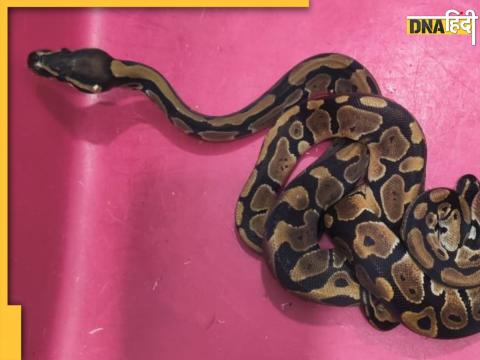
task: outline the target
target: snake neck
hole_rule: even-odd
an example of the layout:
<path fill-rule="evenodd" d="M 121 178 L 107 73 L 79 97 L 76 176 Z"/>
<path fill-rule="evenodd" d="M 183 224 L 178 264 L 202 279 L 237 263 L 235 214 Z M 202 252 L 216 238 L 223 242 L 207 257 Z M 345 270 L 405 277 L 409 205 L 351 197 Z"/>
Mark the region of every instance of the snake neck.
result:
<path fill-rule="evenodd" d="M 202 114 L 191 109 L 176 93 L 164 76 L 151 67 L 135 62 L 113 60 L 111 64 L 111 71 L 117 80 L 118 85 L 127 86 L 143 91 L 148 97 L 161 107 L 171 122 L 186 133 L 195 135 L 209 141 L 227 141 L 259 131 L 272 125 L 285 108 L 294 104 L 305 97 L 305 92 L 300 88 L 292 90 L 291 85 L 288 91 L 281 91 L 288 85 L 282 86 L 282 79 L 273 87 L 277 89 L 275 93 L 267 92 L 257 100 L 239 111 L 231 114 L 219 116 L 213 116 Z"/>

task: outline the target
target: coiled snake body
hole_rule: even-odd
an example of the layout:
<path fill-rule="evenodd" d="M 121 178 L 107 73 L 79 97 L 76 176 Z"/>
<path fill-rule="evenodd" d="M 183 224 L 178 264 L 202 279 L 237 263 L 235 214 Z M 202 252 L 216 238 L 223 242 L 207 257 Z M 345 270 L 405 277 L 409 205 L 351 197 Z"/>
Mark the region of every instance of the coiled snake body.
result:
<path fill-rule="evenodd" d="M 415 332 L 429 337 L 458 338 L 480 331 L 480 185 L 474 176 L 468 174 L 459 180 L 456 191 L 438 188 L 424 193 L 426 146 L 423 133 L 418 123 L 403 107 L 381 96 L 378 86 L 369 71 L 354 59 L 338 54 L 323 54 L 308 59 L 294 67 L 260 98 L 242 110 L 226 116 L 206 116 L 193 111 L 183 103 L 163 76 L 152 68 L 135 62 L 116 60 L 100 49 L 85 49 L 72 52 L 63 48 L 56 52 L 45 50 L 31 52 L 27 65 L 38 74 L 63 80 L 82 91 L 96 93 L 118 86 L 129 86 L 142 91 L 160 105 L 174 125 L 186 133 L 211 141 L 232 140 L 270 126 L 254 169 L 242 191 L 235 212 L 235 222 L 241 239 L 254 250 L 263 253 L 270 267 L 283 286 L 309 300 L 337 305 L 360 304 L 371 325 L 381 329 L 391 329 L 400 322 Z M 335 141 L 326 153 L 286 186 L 286 181 L 301 156 L 312 146 L 328 139 Z M 329 233 L 335 245 L 334 249 L 322 249 L 317 242 L 322 231 Z"/>

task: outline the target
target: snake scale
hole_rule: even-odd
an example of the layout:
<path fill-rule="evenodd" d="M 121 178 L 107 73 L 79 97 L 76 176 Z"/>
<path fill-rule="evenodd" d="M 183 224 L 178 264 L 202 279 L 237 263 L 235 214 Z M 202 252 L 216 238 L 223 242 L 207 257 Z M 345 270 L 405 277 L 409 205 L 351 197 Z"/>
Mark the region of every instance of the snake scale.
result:
<path fill-rule="evenodd" d="M 308 300 L 342 306 L 359 304 L 369 322 L 378 329 L 387 330 L 401 323 L 418 334 L 439 338 L 460 338 L 480 331 L 480 184 L 473 174 L 460 177 L 455 190 L 441 188 L 425 191 L 426 143 L 420 125 L 406 109 L 391 100 L 381 96 L 379 88 L 371 73 L 357 61 L 345 55 L 331 53 L 314 56 L 296 65 L 256 101 L 239 111 L 225 116 L 207 116 L 194 111 L 181 100 L 164 77 L 152 67 L 135 62 L 116 59 L 99 49 L 63 50 L 58 51 L 40 50 L 28 54 L 28 66 L 39 75 L 55 78 L 88 93 L 98 93 L 120 86 L 128 86 L 143 92 L 161 107 L 172 123 L 184 132 L 208 141 L 228 141 L 269 128 L 255 166 L 240 195 L 235 212 L 235 223 L 241 239 L 252 249 L 263 254 L 273 273 L 284 287 Z M 287 185 L 288 179 L 302 155 L 313 146 L 326 140 L 334 140 L 328 150 Z M 317 240 L 323 232 L 329 234 L 334 245 L 332 249 L 322 248 Z"/>

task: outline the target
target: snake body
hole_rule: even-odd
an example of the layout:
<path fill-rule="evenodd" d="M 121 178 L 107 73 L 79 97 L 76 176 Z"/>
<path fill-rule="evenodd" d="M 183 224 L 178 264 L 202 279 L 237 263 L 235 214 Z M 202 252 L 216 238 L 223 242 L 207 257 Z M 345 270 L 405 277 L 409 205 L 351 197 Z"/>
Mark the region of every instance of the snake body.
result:
<path fill-rule="evenodd" d="M 373 293 L 368 287 L 369 283 L 359 276 L 354 265 L 352 251 L 362 252 L 361 248 L 353 248 L 335 227 L 338 222 L 342 231 L 351 228 L 366 232 L 370 240 L 374 242 L 375 236 L 383 240 L 389 230 L 392 234 L 399 232 L 404 210 L 417 196 L 422 189 L 425 165 L 424 161 L 414 166 L 404 167 L 405 172 L 394 171 L 393 166 L 399 167 L 402 162 L 409 163 L 416 159 L 424 159 L 426 155 L 425 141 L 417 122 L 405 109 L 389 100 L 379 97 L 352 94 L 323 97 L 317 108 L 297 107 L 298 112 L 283 123 L 279 122 L 270 132 L 264 147 L 275 146 L 285 140 L 291 126 L 300 118 L 306 118 L 305 133 L 310 145 L 330 138 L 341 137 L 356 141 L 368 149 L 368 169 L 364 158 L 352 151 L 353 146 L 337 151 L 334 155 L 336 161 L 346 165 L 336 167 L 337 173 L 329 164 L 321 163 L 291 183 L 280 197 L 267 222 L 264 245 L 266 258 L 272 269 L 284 286 L 314 301 L 330 302 L 333 293 L 335 301 L 341 294 L 346 303 L 358 303 L 362 300 L 360 288 L 354 279 L 358 280 L 361 286 Z M 353 276 L 346 271 L 340 270 L 329 276 L 324 271 L 330 268 L 330 259 L 317 243 L 319 221 L 332 236 L 336 247 L 343 256 L 332 266 L 339 268 L 347 261 L 355 272 Z M 371 226 L 360 219 L 364 212 L 373 213 L 378 219 L 377 226 Z M 304 197 L 308 201 L 311 196 L 316 205 L 304 208 L 295 203 Z M 353 193 L 349 188 L 361 178 L 366 178 L 365 184 L 357 187 Z M 367 258 L 371 259 L 370 247 L 376 248 L 373 242 L 364 249 Z M 303 178 L 307 176 L 316 178 L 309 186 Z M 377 323 L 385 322 L 380 317 L 372 320 Z M 313 128 L 307 119 L 315 119 Z M 295 148 L 294 140 L 289 148 Z M 330 209 L 338 210 L 333 215 Z M 318 282 L 326 284 L 317 287 Z M 298 196 L 291 196 L 292 191 Z"/>
<path fill-rule="evenodd" d="M 136 62 L 117 60 L 100 49 L 62 50 L 56 52 L 47 50 L 32 52 L 28 58 L 28 66 L 39 75 L 56 78 L 86 92 L 97 93 L 119 86 L 128 86 L 142 91 L 161 107 L 172 123 L 184 132 L 209 141 L 229 141 L 270 127 L 254 169 L 242 191 L 235 212 L 235 222 L 241 238 L 248 246 L 264 255 L 273 272 L 284 287 L 310 300 L 337 305 L 360 305 L 371 324 L 380 329 L 391 329 L 400 322 L 419 334 L 441 338 L 456 338 L 480 332 L 480 185 L 472 174 L 460 178 L 456 191 L 438 188 L 424 193 L 426 146 L 423 133 L 418 123 L 406 109 L 382 96 L 372 74 L 354 59 L 340 54 L 323 54 L 309 58 L 294 67 L 260 98 L 238 112 L 223 116 L 207 116 L 194 111 L 180 99 L 166 79 L 153 68 Z M 312 146 L 328 139 L 336 140 L 327 152 L 287 186 L 286 181 L 302 155 Z M 335 249 L 322 249 L 316 240 L 324 230 L 331 235 Z"/>
<path fill-rule="evenodd" d="M 399 233 L 384 227 L 386 223 L 383 215 L 379 211 L 376 215 L 372 210 L 388 211 L 388 207 L 382 201 L 369 202 L 364 195 L 369 189 L 369 185 L 360 190 L 361 196 L 350 195 L 331 208 L 326 216 L 340 216 L 346 207 L 344 202 L 350 206 L 362 206 L 365 210 L 355 218 L 357 223 L 354 227 L 348 220 L 337 219 L 332 224 L 331 230 L 339 239 L 347 244 L 348 253 L 351 257 L 357 279 L 373 298 L 373 303 L 379 305 L 389 313 L 397 315 L 387 322 L 400 321 L 410 329 L 425 336 L 441 338 L 455 338 L 469 335 L 480 331 L 480 295 L 478 267 L 479 250 L 478 231 L 478 206 L 480 199 L 477 179 L 470 174 L 461 178 L 456 191 L 445 189 L 435 189 L 421 194 L 408 207 Z M 370 309 L 365 315 L 376 317 L 375 309 Z M 397 196 L 402 196 L 402 185 L 396 191 Z"/>

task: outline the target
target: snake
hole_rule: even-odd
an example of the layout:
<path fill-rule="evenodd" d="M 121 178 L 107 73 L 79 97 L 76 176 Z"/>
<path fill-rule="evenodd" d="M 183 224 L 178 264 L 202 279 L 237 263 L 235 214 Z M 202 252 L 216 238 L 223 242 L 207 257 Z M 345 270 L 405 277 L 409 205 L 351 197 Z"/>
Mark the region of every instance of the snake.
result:
<path fill-rule="evenodd" d="M 360 305 L 369 322 L 378 329 L 387 330 L 401 323 L 418 334 L 436 338 L 460 338 L 480 331 L 480 184 L 472 174 L 461 177 L 455 190 L 441 188 L 424 191 L 426 156 L 425 136 L 417 120 L 402 106 L 382 96 L 373 75 L 355 59 L 341 54 L 329 53 L 313 56 L 296 65 L 254 102 L 234 113 L 221 116 L 210 116 L 194 111 L 183 102 L 163 75 L 152 67 L 137 62 L 117 59 L 100 49 L 61 50 L 37 50 L 29 54 L 27 64 L 36 74 L 57 79 L 87 93 L 100 93 L 122 85 L 142 91 L 160 107 L 172 123 L 183 132 L 207 141 L 229 141 L 269 128 L 254 168 L 242 190 L 235 211 L 235 223 L 241 240 L 252 249 L 263 254 L 273 273 L 285 288 L 309 300 L 336 305 Z M 331 148 L 286 186 L 287 181 L 302 155 L 313 146 L 327 140 L 333 140 Z M 331 236 L 334 249 L 322 249 L 317 238 L 325 231 Z"/>

